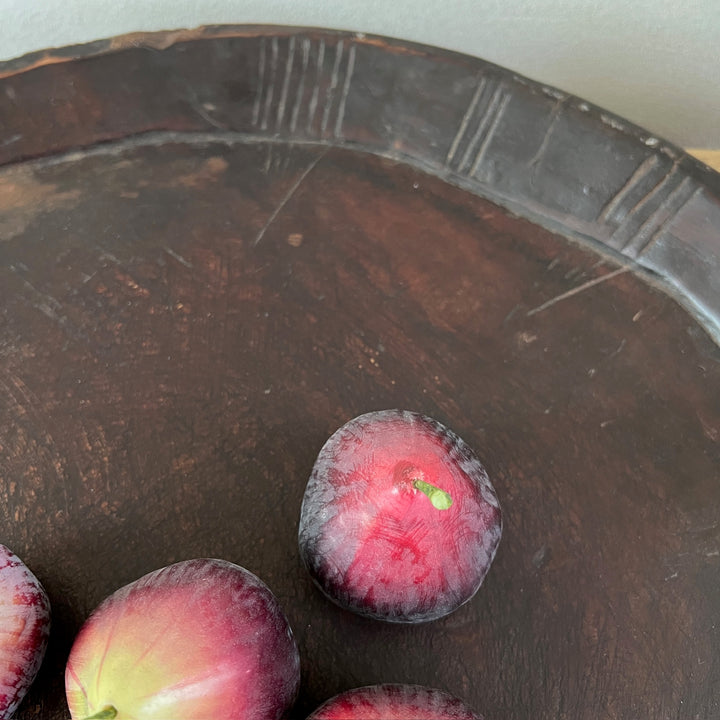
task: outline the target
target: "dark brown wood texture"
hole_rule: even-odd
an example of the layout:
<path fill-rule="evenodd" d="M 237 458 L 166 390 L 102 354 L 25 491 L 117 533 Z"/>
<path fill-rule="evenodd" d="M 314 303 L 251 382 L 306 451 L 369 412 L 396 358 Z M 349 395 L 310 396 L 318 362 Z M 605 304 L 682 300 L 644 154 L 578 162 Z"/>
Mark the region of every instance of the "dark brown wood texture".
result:
<path fill-rule="evenodd" d="M 302 651 L 303 686 L 292 717 L 299 719 L 330 695 L 354 686 L 390 680 L 426 684 L 453 692 L 490 719 L 561 718 L 710 718 L 720 713 L 720 482 L 720 352 L 713 340 L 718 272 L 702 263 L 719 255 L 717 179 L 664 143 L 600 120 L 593 110 L 470 58 L 334 33 L 217 29 L 191 38 L 155 38 L 153 48 L 118 42 L 6 67 L 0 85 L 0 309 L 0 539 L 26 560 L 50 592 L 55 620 L 49 655 L 17 719 L 66 719 L 62 669 L 74 634 L 95 605 L 116 588 L 159 566 L 194 556 L 218 556 L 237 562 L 264 578 L 286 610 Z M 300 563 L 295 542 L 300 502 L 316 453 L 333 429 L 363 411 L 400 406 L 432 415 L 462 435 L 488 466 L 505 513 L 505 532 L 495 564 L 477 598 L 444 620 L 421 626 L 391 626 L 346 614 L 320 597 Z M 641 266 L 660 268 L 656 283 Z"/>

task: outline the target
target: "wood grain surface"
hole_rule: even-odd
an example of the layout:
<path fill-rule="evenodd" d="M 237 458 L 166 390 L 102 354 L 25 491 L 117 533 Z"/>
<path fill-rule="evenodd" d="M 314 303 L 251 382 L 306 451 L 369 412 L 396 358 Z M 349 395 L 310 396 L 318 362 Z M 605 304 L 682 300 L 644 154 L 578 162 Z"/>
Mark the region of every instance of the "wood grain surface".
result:
<path fill-rule="evenodd" d="M 63 666 L 78 626 L 106 595 L 149 570 L 189 557 L 214 556 L 237 562 L 260 576 L 281 600 L 301 648 L 303 682 L 291 720 L 298 720 L 341 689 L 379 682 L 424 683 L 456 694 L 488 719 L 711 718 L 720 714 L 720 482 L 720 350 L 713 340 L 715 287 L 702 263 L 720 252 L 711 228 L 719 183 L 698 164 L 637 132 L 588 123 L 593 113 L 469 58 L 344 34 L 254 28 L 209 30 L 197 37 L 127 41 L 35 57 L 0 72 L 0 154 L 0 540 L 24 559 L 47 588 L 55 614 L 48 657 L 16 720 L 65 720 Z M 447 618 L 420 626 L 391 626 L 340 611 L 321 596 L 300 563 L 296 544 L 300 502 L 315 456 L 329 434 L 356 414 L 394 406 L 431 414 L 461 435 L 485 461 L 504 510 L 505 530 L 497 558 L 477 597 Z M 661 249 L 678 262 L 648 274 L 648 248 Z M 526 154 L 525 172 L 512 176 L 511 158 Z M 452 87 L 452 102 L 436 102 L 442 88 Z M 582 172 L 593 185 L 575 187 Z"/>

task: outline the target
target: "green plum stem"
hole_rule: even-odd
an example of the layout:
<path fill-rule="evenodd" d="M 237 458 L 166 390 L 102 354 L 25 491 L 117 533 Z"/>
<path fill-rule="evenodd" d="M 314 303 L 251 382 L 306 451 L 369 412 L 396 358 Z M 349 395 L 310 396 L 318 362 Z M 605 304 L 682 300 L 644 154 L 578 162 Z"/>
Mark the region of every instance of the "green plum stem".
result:
<path fill-rule="evenodd" d="M 105 707 L 96 713 L 83 719 L 84 720 L 113 720 L 117 715 L 117 709 L 110 705 Z"/>
<path fill-rule="evenodd" d="M 425 494 L 430 500 L 433 506 L 439 510 L 445 510 L 451 507 L 453 500 L 449 493 L 421 479 L 413 479 L 413 486 Z"/>

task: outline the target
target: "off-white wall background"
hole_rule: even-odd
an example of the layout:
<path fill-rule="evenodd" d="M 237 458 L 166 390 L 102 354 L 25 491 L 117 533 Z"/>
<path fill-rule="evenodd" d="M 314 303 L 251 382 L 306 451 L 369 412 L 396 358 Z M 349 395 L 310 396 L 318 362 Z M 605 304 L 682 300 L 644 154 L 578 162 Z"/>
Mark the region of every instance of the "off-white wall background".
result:
<path fill-rule="evenodd" d="M 278 24 L 326 27 L 385 35 L 440 46 L 481 57 L 537 80 L 578 95 L 624 117 L 681 146 L 696 148 L 720 148 L 720 0 L 465 0 L 117 0 L 0 0 L 0 60 L 13 58 L 37 49 L 80 43 L 129 32 L 192 28 L 206 24 Z"/>

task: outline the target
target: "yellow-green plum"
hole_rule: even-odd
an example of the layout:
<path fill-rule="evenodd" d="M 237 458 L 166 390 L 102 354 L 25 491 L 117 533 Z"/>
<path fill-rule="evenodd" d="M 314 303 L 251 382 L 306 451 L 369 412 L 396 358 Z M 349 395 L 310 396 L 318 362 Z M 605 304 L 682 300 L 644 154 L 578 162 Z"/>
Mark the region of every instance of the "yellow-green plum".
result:
<path fill-rule="evenodd" d="M 10 720 L 39 671 L 46 650 L 50 629 L 50 605 L 46 592 L 36 577 L 10 549 L 0 543 L 0 720 Z"/>
<path fill-rule="evenodd" d="M 274 595 L 260 579 L 244 568 L 224 560 L 200 558 L 176 563 L 148 574 L 116 591 L 91 614 L 76 638 L 67 661 L 65 677 L 67 699 L 72 719 L 119 720 L 280 720 L 296 698 L 300 680 L 299 653 L 288 622 Z"/>

